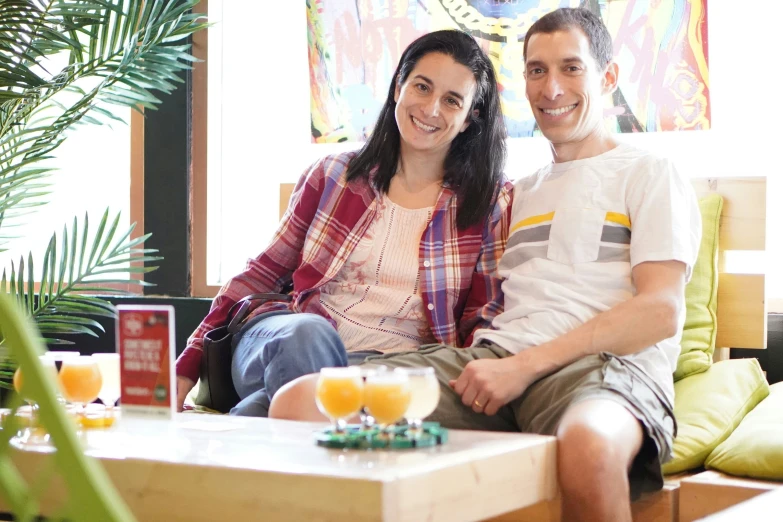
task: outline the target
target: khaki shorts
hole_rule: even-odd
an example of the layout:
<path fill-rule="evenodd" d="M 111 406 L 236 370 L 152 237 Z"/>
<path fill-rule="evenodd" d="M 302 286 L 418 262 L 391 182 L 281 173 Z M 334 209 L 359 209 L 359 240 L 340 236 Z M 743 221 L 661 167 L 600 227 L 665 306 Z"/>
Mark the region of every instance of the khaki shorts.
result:
<path fill-rule="evenodd" d="M 661 464 L 670 458 L 672 445 L 676 429 L 672 406 L 657 384 L 638 367 L 626 359 L 607 353 L 586 357 L 536 382 L 528 388 L 522 396 L 505 406 L 494 416 L 479 414 L 462 404 L 461 399 L 449 386 L 449 381 L 457 378 L 470 361 L 478 359 L 498 359 L 508 357 L 510 353 L 496 345 L 491 344 L 467 348 L 454 348 L 443 345 L 428 345 L 415 352 L 406 352 L 368 357 L 362 366 L 414 367 L 433 366 L 441 385 L 441 397 L 437 410 L 426 420 L 438 422 L 446 428 L 500 431 L 515 431 L 551 435 L 555 435 L 560 421 L 568 408 L 579 401 L 590 399 L 611 400 L 623 406 L 637 418 L 644 428 L 645 440 L 629 474 L 632 499 L 643 492 L 659 490 L 663 485 Z"/>

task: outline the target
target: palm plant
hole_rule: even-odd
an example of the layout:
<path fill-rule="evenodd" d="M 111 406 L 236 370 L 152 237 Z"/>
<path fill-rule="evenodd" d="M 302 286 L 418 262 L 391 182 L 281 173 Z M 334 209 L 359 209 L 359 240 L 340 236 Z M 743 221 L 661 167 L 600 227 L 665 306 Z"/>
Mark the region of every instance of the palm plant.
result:
<path fill-rule="evenodd" d="M 194 59 L 189 52 L 188 36 L 206 25 L 192 9 L 199 0 L 0 0 L 0 253 L 12 236 L 5 231 L 45 203 L 48 176 L 52 175 L 51 154 L 64 141 L 68 130 L 79 124 L 105 124 L 117 119 L 106 104 L 153 110 L 159 102 L 155 92 L 170 93 L 181 80 L 179 75 Z M 12 294 L 35 322 L 46 343 L 65 343 L 58 335 L 83 333 L 94 335 L 103 328 L 91 316 L 114 316 L 114 306 L 93 294 L 119 291 L 115 284 L 145 285 L 131 275 L 155 269 L 144 264 L 158 260 L 154 250 L 142 248 L 149 235 L 131 239 L 132 230 L 118 231 L 120 216 L 111 217 L 108 209 L 92 235 L 87 217 L 53 234 L 40 264 L 31 254 L 3 269 L 0 279 L 0 293 Z M 7 387 L 13 365 L 7 351 L 0 353 L 0 386 Z M 41 282 L 36 289 L 34 267 L 42 267 Z M 0 335 L 0 351 L 6 340 Z"/>
<path fill-rule="evenodd" d="M 67 491 L 65 504 L 52 509 L 58 509 L 64 520 L 97 520 L 109 522 L 132 522 L 134 518 L 103 469 L 96 460 L 85 455 L 73 427 L 71 420 L 67 418 L 65 410 L 57 404 L 55 385 L 36 356 L 43 352 L 43 346 L 29 317 L 22 315 L 18 306 L 9 296 L 0 293 L 0 332 L 8 339 L 14 357 L 19 360 L 25 375 L 25 396 L 40 406 L 40 424 L 51 436 L 57 450 L 53 459 L 61 471 Z M 31 469 L 19 469 L 10 449 L 10 440 L 20 426 L 17 417 L 13 414 L 4 417 L 0 434 L 0 495 L 15 516 L 15 520 L 34 521 L 41 509 L 39 500 L 51 485 L 55 470 L 50 467 L 33 474 Z M 19 406 L 22 398 L 14 394 L 10 405 L 14 413 Z"/>

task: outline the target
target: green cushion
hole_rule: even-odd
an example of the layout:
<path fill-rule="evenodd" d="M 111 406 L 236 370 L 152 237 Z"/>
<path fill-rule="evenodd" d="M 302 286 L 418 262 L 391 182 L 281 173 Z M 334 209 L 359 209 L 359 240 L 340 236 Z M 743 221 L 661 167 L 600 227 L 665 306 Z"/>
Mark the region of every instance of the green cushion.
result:
<path fill-rule="evenodd" d="M 681 472 L 702 466 L 709 455 L 720 443 L 727 439 L 747 413 L 769 394 L 769 386 L 756 359 L 735 359 L 716 363 L 707 371 L 687 377 L 675 383 L 675 402 L 674 411 L 678 427 L 678 433 L 674 443 L 672 459 L 663 466 L 664 473 L 669 474 Z"/>
<path fill-rule="evenodd" d="M 682 349 L 674 375 L 675 381 L 687 376 L 705 371 L 711 366 L 716 336 L 716 316 L 718 277 L 717 269 L 719 224 L 723 202 L 723 198 L 717 194 L 711 194 L 699 200 L 702 223 L 702 239 L 697 260 L 693 268 L 692 277 L 685 290 L 686 308 L 686 317 L 681 344 Z"/>
<path fill-rule="evenodd" d="M 748 414 L 733 433 L 710 454 L 705 463 L 708 468 L 715 469 L 729 474 L 764 479 L 783 480 L 783 382 L 770 386 L 770 395 L 765 399 Z"/>

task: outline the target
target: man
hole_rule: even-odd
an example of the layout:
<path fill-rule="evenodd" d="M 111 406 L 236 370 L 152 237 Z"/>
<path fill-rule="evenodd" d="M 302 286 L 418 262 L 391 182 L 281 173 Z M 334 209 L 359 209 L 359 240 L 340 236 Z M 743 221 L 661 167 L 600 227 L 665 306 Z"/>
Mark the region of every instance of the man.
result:
<path fill-rule="evenodd" d="M 684 289 L 697 255 L 701 229 L 699 211 L 690 183 L 678 174 L 670 162 L 618 142 L 603 124 L 602 98 L 616 90 L 619 66 L 612 62 L 612 40 L 600 19 L 585 9 L 560 9 L 541 18 L 529 29 L 524 46 L 527 96 L 541 131 L 551 143 L 554 162 L 515 184 L 510 238 L 500 266 L 506 310 L 493 320 L 493 329 L 477 330 L 473 347 L 462 349 L 434 346 L 414 352 L 367 359 L 366 364 L 435 367 L 444 391 L 437 411 L 430 418 L 448 427 L 533 432 L 558 436 L 558 473 L 563 501 L 563 520 L 631 521 L 630 498 L 662 486 L 660 463 L 669 458 L 675 431 L 672 372 L 676 364 L 684 319 Z M 314 378 L 307 376 L 276 397 L 271 416 L 306 419 L 319 418 L 313 399 Z"/>

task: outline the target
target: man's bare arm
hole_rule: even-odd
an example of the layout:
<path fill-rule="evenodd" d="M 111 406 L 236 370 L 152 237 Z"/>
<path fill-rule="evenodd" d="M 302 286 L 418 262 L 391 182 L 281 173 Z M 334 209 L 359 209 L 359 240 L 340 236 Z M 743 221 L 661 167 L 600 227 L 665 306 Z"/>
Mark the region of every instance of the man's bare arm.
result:
<path fill-rule="evenodd" d="M 518 397 L 535 381 L 583 357 L 604 352 L 625 355 L 635 353 L 675 335 L 680 311 L 684 305 L 685 264 L 677 261 L 643 262 L 633 268 L 633 278 L 638 292 L 633 298 L 599 315 L 577 328 L 549 342 L 524 350 L 512 357 L 498 360 L 479 360 L 470 362 L 459 377 L 450 383 L 465 405 L 492 416 L 499 408 Z"/>
<path fill-rule="evenodd" d="M 625 355 L 636 353 L 676 334 L 679 314 L 684 304 L 685 264 L 678 261 L 663 261 L 659 262 L 645 262 L 635 266 L 632 273 L 637 292 L 633 298 L 595 317 L 581 326 L 564 335 L 549 342 L 524 351 L 516 355 L 533 364 L 538 377 L 551 373 L 583 357 L 604 352 Z"/>

